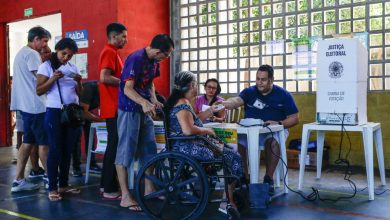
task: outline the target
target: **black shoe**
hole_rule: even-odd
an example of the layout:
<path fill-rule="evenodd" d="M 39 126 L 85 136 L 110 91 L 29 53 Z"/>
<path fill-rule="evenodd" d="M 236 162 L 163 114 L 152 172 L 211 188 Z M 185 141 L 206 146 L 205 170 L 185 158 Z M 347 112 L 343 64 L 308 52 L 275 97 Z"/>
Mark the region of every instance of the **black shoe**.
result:
<path fill-rule="evenodd" d="M 38 171 L 31 170 L 29 174 L 29 178 L 35 179 L 33 178 L 43 177 L 45 174 L 45 170 L 41 167 L 39 167 Z"/>
<path fill-rule="evenodd" d="M 229 220 L 238 220 L 242 219 L 239 217 L 241 217 L 239 211 L 235 208 L 229 204 L 228 204 L 226 208 L 227 213 L 228 217 Z"/>
<path fill-rule="evenodd" d="M 97 164 L 91 164 L 90 167 L 90 171 L 91 173 L 95 173 L 100 174 L 102 170 Z"/>
<path fill-rule="evenodd" d="M 270 196 L 274 195 L 275 191 L 274 186 L 274 182 L 272 178 L 267 175 L 265 175 L 264 178 L 263 183 L 268 183 L 269 187 L 269 194 Z"/>
<path fill-rule="evenodd" d="M 72 173 L 73 177 L 82 177 L 83 176 L 82 172 L 80 168 L 75 168 L 77 169 L 74 168 Z"/>

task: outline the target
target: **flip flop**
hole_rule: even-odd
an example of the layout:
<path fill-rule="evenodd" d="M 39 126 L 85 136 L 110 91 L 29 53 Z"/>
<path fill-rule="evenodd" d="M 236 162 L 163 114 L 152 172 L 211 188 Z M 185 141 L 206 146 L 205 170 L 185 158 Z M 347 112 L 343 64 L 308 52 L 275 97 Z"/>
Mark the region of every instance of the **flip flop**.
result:
<path fill-rule="evenodd" d="M 62 198 L 60 194 L 58 192 L 54 191 L 53 192 L 49 192 L 48 197 L 51 202 L 60 201 L 62 200 Z"/>
<path fill-rule="evenodd" d="M 80 194 L 81 192 L 81 190 L 77 188 L 67 187 L 69 188 L 59 189 L 59 193 L 62 194 Z"/>
<path fill-rule="evenodd" d="M 135 212 L 143 212 L 143 211 L 139 205 L 130 205 L 129 208 L 130 211 Z M 137 209 L 138 208 L 140 209 Z"/>

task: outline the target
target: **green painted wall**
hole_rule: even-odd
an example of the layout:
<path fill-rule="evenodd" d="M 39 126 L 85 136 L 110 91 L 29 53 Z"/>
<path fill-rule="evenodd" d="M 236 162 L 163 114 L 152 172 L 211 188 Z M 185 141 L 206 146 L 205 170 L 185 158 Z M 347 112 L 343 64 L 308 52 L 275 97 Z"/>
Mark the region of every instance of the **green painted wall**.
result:
<path fill-rule="evenodd" d="M 377 93 L 369 93 L 367 102 L 368 110 L 368 121 L 381 123 L 384 153 L 385 163 L 385 168 L 390 169 L 390 92 L 382 93 Z M 301 138 L 302 132 L 302 127 L 304 123 L 315 122 L 316 106 L 316 94 L 293 94 L 294 98 L 300 111 L 299 115 L 300 119 L 300 124 L 290 129 L 290 134 L 286 144 L 288 144 L 291 139 Z M 348 132 L 351 140 L 352 146 L 351 152 L 349 158 L 351 165 L 361 166 L 365 166 L 363 142 L 361 133 L 355 132 Z M 340 138 L 340 132 L 326 132 L 325 137 L 325 141 L 330 147 L 329 155 L 330 157 L 330 164 L 334 164 L 334 162 L 338 157 Z M 344 135 L 342 150 L 343 156 L 348 151 L 349 145 L 348 138 Z M 310 140 L 316 140 L 316 133 L 312 132 Z M 375 166 L 377 166 L 376 157 L 375 153 Z"/>

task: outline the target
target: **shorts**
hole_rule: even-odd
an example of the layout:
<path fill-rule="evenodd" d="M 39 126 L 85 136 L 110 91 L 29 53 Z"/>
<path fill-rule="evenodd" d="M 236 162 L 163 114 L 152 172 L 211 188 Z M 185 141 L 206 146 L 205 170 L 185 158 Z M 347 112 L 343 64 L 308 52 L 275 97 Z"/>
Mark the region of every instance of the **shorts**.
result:
<path fill-rule="evenodd" d="M 263 134 L 259 134 L 259 146 L 264 147 L 265 142 L 269 139 L 272 138 L 274 138 L 279 144 L 280 142 L 278 135 L 275 133 L 265 133 Z M 238 134 L 238 144 L 242 145 L 246 147 L 248 146 L 247 138 L 245 134 Z M 287 140 L 287 138 L 289 134 L 288 129 L 284 129 L 285 140 Z"/>
<path fill-rule="evenodd" d="M 151 117 L 139 112 L 129 112 L 118 110 L 117 126 L 118 132 L 118 139 L 117 152 L 115 162 L 116 165 L 121 165 L 129 168 L 133 160 L 136 156 L 139 157 L 140 163 L 141 166 L 148 161 L 151 157 L 157 153 L 157 148 L 155 138 L 154 126 L 153 121 Z"/>
<path fill-rule="evenodd" d="M 15 126 L 17 132 L 24 132 L 24 127 L 23 118 L 21 112 L 22 111 L 16 111 L 16 115 Z"/>
<path fill-rule="evenodd" d="M 22 113 L 23 123 L 23 133 L 24 131 L 23 139 L 23 143 L 29 144 L 48 145 L 48 139 L 47 134 L 44 128 L 44 121 L 45 113 L 32 114 L 24 112 L 20 112 Z"/>

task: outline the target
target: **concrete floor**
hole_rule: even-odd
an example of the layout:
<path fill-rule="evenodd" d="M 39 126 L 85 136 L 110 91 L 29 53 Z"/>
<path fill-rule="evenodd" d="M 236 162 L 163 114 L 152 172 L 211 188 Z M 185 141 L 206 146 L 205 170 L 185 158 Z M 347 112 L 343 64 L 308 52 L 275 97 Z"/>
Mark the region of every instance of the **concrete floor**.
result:
<path fill-rule="evenodd" d="M 100 179 L 99 175 L 92 175 L 88 185 L 84 185 L 84 178 L 70 178 L 70 183 L 83 189 L 81 194 L 67 197 L 62 202 L 50 202 L 47 198 L 47 192 L 41 187 L 39 191 L 15 193 L 10 192 L 11 184 L 14 177 L 16 165 L 10 163 L 16 154 L 15 148 L 0 148 L 0 219 L 4 220 L 17 219 L 89 219 L 97 220 L 102 219 L 150 219 L 143 213 L 134 213 L 125 208 L 119 207 L 119 201 L 110 201 L 102 200 L 99 193 L 98 184 Z M 306 201 L 293 192 L 274 198 L 268 210 L 248 210 L 242 213 L 242 219 L 260 219 L 264 218 L 271 219 L 333 219 L 390 219 L 390 190 L 380 195 L 376 195 L 374 201 L 368 201 L 367 189 L 363 189 L 367 186 L 365 173 L 352 175 L 352 179 L 360 191 L 354 198 L 347 201 L 329 202 L 316 201 L 312 202 Z M 335 198 L 341 196 L 347 196 L 353 194 L 348 182 L 343 180 L 343 172 L 324 170 L 320 180 L 315 180 L 315 172 L 306 170 L 304 194 L 311 194 L 311 186 L 319 188 L 321 198 Z M 214 220 L 219 219 L 226 219 L 225 215 L 217 210 L 219 204 L 210 204 L 200 219 Z M 298 170 L 289 170 L 290 187 L 296 190 L 298 177 Z M 388 187 L 380 187 L 379 177 L 375 176 L 376 193 L 382 192 Z M 282 189 L 276 189 L 280 193 Z"/>

